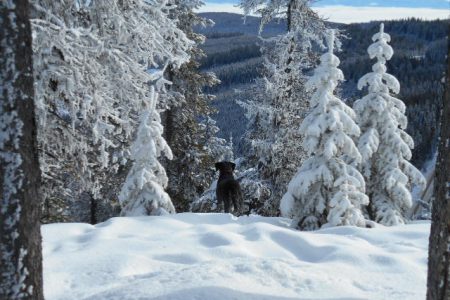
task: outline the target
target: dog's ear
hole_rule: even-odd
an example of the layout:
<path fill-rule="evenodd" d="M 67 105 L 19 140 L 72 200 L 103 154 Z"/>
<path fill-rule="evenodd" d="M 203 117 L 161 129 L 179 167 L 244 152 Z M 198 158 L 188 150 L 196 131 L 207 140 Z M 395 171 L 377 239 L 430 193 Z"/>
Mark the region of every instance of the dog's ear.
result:
<path fill-rule="evenodd" d="M 217 162 L 216 164 L 215 162 L 215 167 L 216 171 L 220 170 L 222 165 L 222 163 L 221 162 Z"/>
<path fill-rule="evenodd" d="M 236 164 L 234 163 L 230 163 L 233 171 L 235 170 Z"/>

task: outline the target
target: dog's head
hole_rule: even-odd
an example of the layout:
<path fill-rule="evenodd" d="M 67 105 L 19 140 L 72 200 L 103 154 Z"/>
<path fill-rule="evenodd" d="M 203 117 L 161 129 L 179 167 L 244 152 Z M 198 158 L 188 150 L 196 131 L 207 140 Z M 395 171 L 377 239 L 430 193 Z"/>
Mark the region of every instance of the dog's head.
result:
<path fill-rule="evenodd" d="M 232 174 L 235 169 L 235 165 L 236 166 L 234 163 L 226 161 L 221 161 L 223 162 L 217 162 L 215 165 L 216 171 L 220 171 L 221 174 L 223 174 L 227 173 Z"/>

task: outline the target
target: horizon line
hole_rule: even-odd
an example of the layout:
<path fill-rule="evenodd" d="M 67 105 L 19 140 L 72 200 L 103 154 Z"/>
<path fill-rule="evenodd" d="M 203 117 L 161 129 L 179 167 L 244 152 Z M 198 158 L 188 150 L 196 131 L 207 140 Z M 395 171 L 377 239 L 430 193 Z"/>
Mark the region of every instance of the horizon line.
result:
<path fill-rule="evenodd" d="M 439 20 L 445 20 L 450 19 L 450 10 L 434 8 L 416 8 L 394 7 L 360 6 L 329 5 L 327 6 L 313 6 L 312 9 L 316 11 L 319 15 L 328 21 L 331 22 L 347 24 L 354 23 L 367 23 L 373 21 L 378 21 L 401 20 L 412 18 L 426 21 Z M 243 11 L 233 3 L 223 3 L 219 4 L 215 3 L 208 3 L 196 11 L 201 13 L 212 12 L 225 12 L 243 15 Z"/>

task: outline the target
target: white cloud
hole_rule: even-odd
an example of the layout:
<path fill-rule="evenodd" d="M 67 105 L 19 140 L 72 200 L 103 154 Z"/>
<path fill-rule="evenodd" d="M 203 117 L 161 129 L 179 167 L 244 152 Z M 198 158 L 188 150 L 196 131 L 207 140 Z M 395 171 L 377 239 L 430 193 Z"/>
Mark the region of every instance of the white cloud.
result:
<path fill-rule="evenodd" d="M 402 19 L 412 17 L 428 20 L 439 19 L 446 19 L 450 18 L 450 14 L 449 10 L 440 9 L 422 8 L 387 7 L 378 7 L 370 6 L 362 7 L 344 6 L 332 5 L 334 6 L 313 7 L 320 15 L 328 19 L 329 21 L 343 23 L 353 23 L 366 22 L 378 20 L 385 20 Z M 237 7 L 232 3 L 208 3 L 200 9 L 199 12 L 222 12 L 243 13 L 241 9 Z"/>
<path fill-rule="evenodd" d="M 449 10 L 424 8 L 384 7 L 362 7 L 340 6 L 326 6 L 322 7 L 316 7 L 314 8 L 321 16 L 326 17 L 329 21 L 343 23 L 353 23 L 366 22 L 378 20 L 385 20 L 402 19 L 412 17 L 428 20 L 439 19 L 448 19 L 450 16 Z"/>
<path fill-rule="evenodd" d="M 238 7 L 236 7 L 236 4 L 230 3 L 205 3 L 207 4 L 203 6 L 197 11 L 200 12 L 229 12 L 234 13 L 243 14 L 243 10 Z"/>

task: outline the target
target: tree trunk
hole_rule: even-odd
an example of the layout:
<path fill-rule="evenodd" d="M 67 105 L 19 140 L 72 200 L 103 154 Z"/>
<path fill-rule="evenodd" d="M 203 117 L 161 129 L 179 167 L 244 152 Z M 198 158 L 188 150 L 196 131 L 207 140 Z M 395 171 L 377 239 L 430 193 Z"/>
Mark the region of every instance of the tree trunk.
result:
<path fill-rule="evenodd" d="M 171 149 L 173 145 L 174 125 L 174 115 L 173 110 L 177 109 L 175 107 L 169 107 L 169 108 L 165 110 L 162 114 L 162 124 L 164 124 L 164 129 L 163 136 L 170 148 L 171 146 Z M 169 67 L 165 73 L 165 78 L 170 81 L 173 82 L 174 78 L 174 74 L 175 72 L 172 66 L 169 66 Z M 171 86 L 167 88 L 171 90 L 172 90 L 174 86 Z"/>
<path fill-rule="evenodd" d="M 94 195 L 89 194 L 90 200 L 90 224 L 94 225 L 98 223 L 97 220 L 97 201 L 99 201 L 92 196 Z"/>
<path fill-rule="evenodd" d="M 39 195 L 40 173 L 37 156 L 36 139 L 36 129 L 34 117 L 34 102 L 31 31 L 29 20 L 29 5 L 27 0 L 0 1 L 0 177 L 2 181 L 0 188 L 0 299 L 28 299 L 39 300 L 43 299 L 41 239 L 39 217 L 41 203 Z"/>
<path fill-rule="evenodd" d="M 301 0 L 290 0 L 288 4 L 287 11 L 287 31 L 289 32 L 295 30 L 297 26 L 302 26 L 305 24 L 298 24 L 299 19 L 298 18 L 300 12 L 300 15 L 303 10 L 304 12 L 305 5 L 308 5 L 308 1 L 304 2 Z"/>
<path fill-rule="evenodd" d="M 294 4 L 295 0 L 290 0 L 288 4 L 287 15 L 287 30 L 288 32 L 291 31 L 292 27 L 292 12 L 294 8 Z"/>
<path fill-rule="evenodd" d="M 450 279 L 449 275 L 450 269 L 450 190 L 450 157 L 449 153 L 450 149 L 450 49 L 449 49 L 447 61 L 447 72 L 444 101 L 441 119 L 441 132 L 439 146 L 439 152 L 436 167 L 436 173 L 435 192 L 436 196 L 433 205 L 431 231 L 430 236 L 428 270 L 428 281 L 427 300 L 446 300 L 450 299 Z"/>

